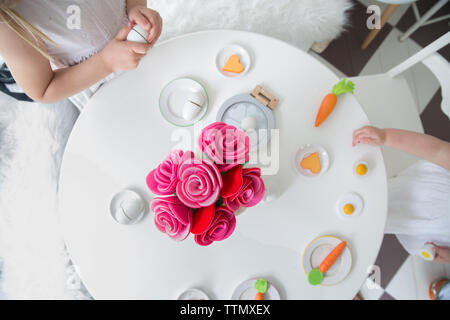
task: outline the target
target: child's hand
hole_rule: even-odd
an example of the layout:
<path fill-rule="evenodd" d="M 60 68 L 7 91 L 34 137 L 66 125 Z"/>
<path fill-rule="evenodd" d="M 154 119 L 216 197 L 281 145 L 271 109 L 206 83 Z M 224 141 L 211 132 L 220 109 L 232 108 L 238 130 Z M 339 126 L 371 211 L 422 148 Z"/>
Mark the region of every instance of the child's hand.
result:
<path fill-rule="evenodd" d="M 379 146 L 384 145 L 384 144 L 386 140 L 386 135 L 385 130 L 384 130 L 369 126 L 365 127 L 355 131 L 353 135 L 353 146 L 355 146 L 359 144 L 367 144 L 373 146 Z"/>
<path fill-rule="evenodd" d="M 444 264 L 450 264 L 450 248 L 448 247 L 440 247 L 433 244 L 433 250 L 435 253 L 435 257 L 434 261 Z"/>
<path fill-rule="evenodd" d="M 134 23 L 138 25 L 142 28 L 148 31 L 148 35 L 147 42 L 153 46 L 159 38 L 161 34 L 162 30 L 162 19 L 158 12 L 148 8 L 144 6 L 137 5 L 129 9 L 128 14 L 129 20 Z"/>
<path fill-rule="evenodd" d="M 139 65 L 140 60 L 144 57 L 151 46 L 150 44 L 125 41 L 134 24 L 130 22 L 121 29 L 117 35 L 100 53 L 103 61 L 107 69 L 111 72 L 122 71 L 134 69 Z"/>

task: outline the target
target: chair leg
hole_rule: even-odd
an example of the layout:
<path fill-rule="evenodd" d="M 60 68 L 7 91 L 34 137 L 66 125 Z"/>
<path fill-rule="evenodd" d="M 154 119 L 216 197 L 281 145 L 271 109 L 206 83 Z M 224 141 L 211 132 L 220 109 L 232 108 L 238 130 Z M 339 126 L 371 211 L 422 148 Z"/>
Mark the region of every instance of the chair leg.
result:
<path fill-rule="evenodd" d="M 382 14 L 380 24 L 381 22 L 381 28 L 379 29 L 375 29 L 371 30 L 371 31 L 361 46 L 362 49 L 366 49 L 371 43 L 375 38 L 393 14 L 395 12 L 399 5 L 390 4 Z"/>
<path fill-rule="evenodd" d="M 406 31 L 404 35 L 401 36 L 399 40 L 402 41 L 406 40 L 412 34 L 419 28 L 424 24 L 438 11 L 450 0 L 440 0 L 429 10 L 412 26 Z"/>

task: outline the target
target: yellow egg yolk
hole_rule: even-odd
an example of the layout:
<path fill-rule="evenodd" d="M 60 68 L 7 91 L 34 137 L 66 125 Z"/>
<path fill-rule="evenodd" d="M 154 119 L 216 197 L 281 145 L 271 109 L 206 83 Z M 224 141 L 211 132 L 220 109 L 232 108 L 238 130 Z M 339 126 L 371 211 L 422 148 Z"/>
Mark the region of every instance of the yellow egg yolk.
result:
<path fill-rule="evenodd" d="M 430 254 L 426 252 L 422 252 L 422 256 L 427 259 L 430 259 L 431 258 Z"/>
<path fill-rule="evenodd" d="M 351 204 L 346 204 L 343 209 L 343 211 L 346 215 L 350 215 L 354 213 L 355 209 L 353 205 Z"/>
<path fill-rule="evenodd" d="M 361 176 L 365 175 L 367 172 L 367 166 L 363 164 L 359 164 L 356 168 L 356 173 Z"/>

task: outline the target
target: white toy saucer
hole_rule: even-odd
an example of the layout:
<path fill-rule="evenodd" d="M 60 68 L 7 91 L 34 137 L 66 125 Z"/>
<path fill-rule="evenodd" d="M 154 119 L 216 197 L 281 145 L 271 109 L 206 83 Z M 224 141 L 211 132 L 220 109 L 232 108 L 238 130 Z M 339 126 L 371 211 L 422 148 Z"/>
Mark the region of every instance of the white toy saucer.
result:
<path fill-rule="evenodd" d="M 361 215 L 364 208 L 364 202 L 361 196 L 355 193 L 346 193 L 339 197 L 336 207 L 337 213 L 340 218 L 346 220 L 354 219 Z M 348 204 L 351 204 L 354 208 L 354 209 L 353 213 L 349 214 L 348 215 L 344 213 L 344 206 Z"/>
<path fill-rule="evenodd" d="M 255 287 L 255 282 L 259 279 L 250 279 L 241 283 L 235 290 L 232 296 L 231 300 L 253 300 L 258 292 Z M 267 291 L 264 295 L 264 300 L 281 300 L 280 294 L 275 286 L 269 282 L 268 283 Z"/>
<path fill-rule="evenodd" d="M 210 300 L 210 299 L 206 293 L 198 289 L 189 289 L 185 291 L 178 296 L 177 300 L 186 300 L 195 301 Z"/>
<path fill-rule="evenodd" d="M 111 215 L 119 224 L 128 225 L 132 225 L 138 223 L 143 217 L 145 213 L 146 209 L 145 202 L 141 196 L 135 192 L 131 190 L 123 190 L 114 196 L 110 204 L 110 211 Z"/>
<path fill-rule="evenodd" d="M 174 125 L 180 127 L 188 127 L 193 125 L 203 119 L 207 112 L 209 104 L 209 97 L 204 87 L 198 82 L 189 78 L 181 78 L 171 81 L 162 91 L 159 100 L 159 106 L 161 113 L 165 120 Z M 191 120 L 186 120 L 183 116 L 183 110 L 187 100 L 193 93 L 202 95 L 204 99 L 204 104 L 201 108 L 201 111 Z"/>
<path fill-rule="evenodd" d="M 247 50 L 241 46 L 236 44 L 232 44 L 225 47 L 220 50 L 216 57 L 216 66 L 219 73 L 226 77 L 231 78 L 242 77 L 248 72 L 251 67 L 251 59 L 249 54 Z M 222 70 L 228 60 L 232 55 L 236 55 L 240 58 L 240 63 L 244 66 L 244 70 L 242 73 L 238 74 L 230 72 L 226 72 Z"/>
<path fill-rule="evenodd" d="M 295 162 L 294 164 L 297 171 L 303 176 L 308 178 L 312 178 L 321 176 L 328 171 L 330 164 L 330 160 L 329 155 L 325 148 L 319 145 L 311 144 L 307 144 L 300 147 L 295 157 Z M 321 166 L 321 170 L 319 174 L 315 174 L 308 169 L 302 168 L 301 163 L 304 159 L 317 152 L 318 153 Z"/>
<path fill-rule="evenodd" d="M 343 240 L 334 236 L 324 236 L 314 239 L 306 248 L 302 258 L 304 270 L 307 276 L 312 269 L 318 268 L 322 262 L 336 246 L 340 244 Z M 325 273 L 323 281 L 320 285 L 325 286 L 333 286 L 338 284 L 346 278 L 350 272 L 352 265 L 352 258 L 350 250 L 347 246 L 331 268 Z"/>

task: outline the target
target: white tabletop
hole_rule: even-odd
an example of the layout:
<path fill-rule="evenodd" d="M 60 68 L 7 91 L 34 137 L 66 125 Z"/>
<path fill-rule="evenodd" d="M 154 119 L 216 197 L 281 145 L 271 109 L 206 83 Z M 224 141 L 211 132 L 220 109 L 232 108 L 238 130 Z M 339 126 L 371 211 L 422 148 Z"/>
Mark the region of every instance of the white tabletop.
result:
<path fill-rule="evenodd" d="M 97 93 L 80 117 L 69 140 L 62 167 L 60 185 L 60 206 L 66 242 L 71 256 L 91 294 L 98 299 L 175 299 L 182 291 L 193 287 L 202 289 L 214 299 L 230 299 L 234 290 L 241 282 L 253 277 L 265 277 L 277 286 L 283 299 L 352 299 L 365 279 L 367 268 L 374 263 L 382 240 L 387 208 L 387 191 L 385 169 L 381 151 L 377 148 L 351 146 L 353 130 L 370 123 L 353 95 L 343 95 L 331 118 L 320 128 L 314 128 L 315 115 L 323 97 L 339 79 L 327 68 L 308 54 L 278 40 L 251 33 L 231 31 L 212 31 L 185 36 L 165 42 L 154 48 L 142 62 L 138 69 L 127 73 L 107 84 Z M 204 83 L 210 99 L 210 108 L 201 128 L 214 121 L 217 111 L 229 97 L 250 91 L 260 83 L 281 101 L 274 114 L 280 133 L 280 168 L 274 179 L 281 185 L 282 195 L 277 201 L 259 204 L 238 217 L 236 231 L 229 239 L 206 248 L 197 246 L 192 238 L 177 244 L 156 229 L 151 212 L 139 225 L 123 226 L 116 223 L 109 214 L 109 204 L 113 195 L 125 188 L 136 190 L 150 202 L 152 196 L 145 183 L 146 175 L 163 160 L 176 143 L 193 132 L 194 128 L 178 129 L 163 120 L 158 109 L 159 94 L 167 83 L 178 77 L 190 77 Z M 335 235 L 346 239 L 353 256 L 353 268 L 345 281 L 335 287 L 309 286 L 302 267 L 302 254 L 309 242 L 320 235 Z M 309 143 L 322 144 L 330 153 L 331 165 L 327 173 L 318 179 L 305 179 L 296 173 L 293 163 L 296 152 L 300 146 Z M 245 77 L 231 79 L 220 76 L 215 65 L 215 57 L 221 48 L 231 43 L 237 43 L 246 47 L 253 57 L 252 68 Z M 364 214 L 352 221 L 340 220 L 335 209 L 338 196 L 348 192 L 357 192 L 365 199 Z M 360 180 L 351 173 L 354 163 L 362 158 L 372 166 L 369 176 Z"/>

